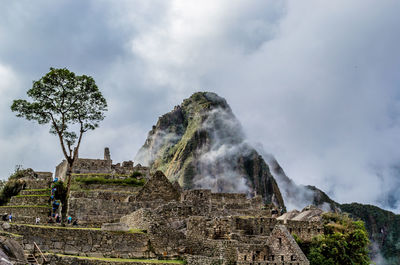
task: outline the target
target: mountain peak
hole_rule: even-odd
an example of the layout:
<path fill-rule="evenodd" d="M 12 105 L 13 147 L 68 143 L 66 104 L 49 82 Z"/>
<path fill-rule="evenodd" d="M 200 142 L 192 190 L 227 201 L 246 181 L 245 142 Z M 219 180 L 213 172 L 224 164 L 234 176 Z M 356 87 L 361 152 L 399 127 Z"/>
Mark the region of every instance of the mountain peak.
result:
<path fill-rule="evenodd" d="M 157 123 L 149 133 L 147 140 L 136 156 L 136 160 L 143 164 L 149 165 L 152 170 L 162 170 L 169 179 L 178 181 L 180 185 L 186 189 L 195 188 L 201 188 L 210 189 L 214 192 L 237 192 L 246 193 L 250 196 L 257 194 L 263 196 L 265 202 L 274 204 L 279 207 L 284 207 L 283 200 L 277 184 L 263 158 L 246 142 L 242 128 L 225 99 L 212 92 L 198 92 L 183 101 L 181 105 L 177 106 L 170 112 L 160 117 Z"/>

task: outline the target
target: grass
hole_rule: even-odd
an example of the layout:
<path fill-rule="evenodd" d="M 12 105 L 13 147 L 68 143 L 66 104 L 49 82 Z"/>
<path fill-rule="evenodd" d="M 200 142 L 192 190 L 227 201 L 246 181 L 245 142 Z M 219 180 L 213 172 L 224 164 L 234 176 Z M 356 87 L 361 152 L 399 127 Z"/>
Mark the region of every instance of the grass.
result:
<path fill-rule="evenodd" d="M 149 263 L 160 264 L 164 263 L 171 264 L 186 264 L 186 262 L 182 260 L 167 260 L 147 259 L 132 259 L 112 258 L 107 258 L 89 257 L 85 257 L 73 255 L 56 254 L 50 253 L 46 253 L 46 255 L 51 255 L 51 254 L 62 257 L 71 257 L 80 259 L 93 260 L 101 261 L 120 262 L 136 262 Z"/>
<path fill-rule="evenodd" d="M 48 197 L 52 194 L 36 194 L 34 195 L 17 195 L 14 197 Z"/>
<path fill-rule="evenodd" d="M 85 227 L 63 226 L 57 226 L 43 225 L 23 224 L 17 223 L 19 224 L 11 223 L 9 224 L 14 225 L 18 225 L 31 227 L 49 229 L 58 229 L 73 230 L 77 230 L 96 231 L 102 231 L 101 228 L 97 227 Z M 132 234 L 141 233 L 145 233 L 145 231 L 140 229 L 131 229 L 125 232 L 123 231 L 114 231 L 117 233 L 128 233 Z M 112 231 L 104 231 L 107 232 L 114 232 Z"/>
<path fill-rule="evenodd" d="M 18 237 L 24 237 L 21 235 L 12 233 L 4 231 L 0 231 L 0 234 L 10 235 L 11 236 L 20 238 Z"/>
<path fill-rule="evenodd" d="M 0 208 L 51 208 L 51 206 L 47 205 L 13 205 L 15 206 L 9 205 L 11 206 L 0 206 Z"/>
<path fill-rule="evenodd" d="M 142 186 L 146 183 L 144 179 L 140 179 L 140 180 L 134 178 L 118 179 L 109 179 L 102 177 L 86 177 L 84 178 L 80 177 L 76 177 L 74 180 L 81 183 L 88 185 L 93 184 L 104 184 L 117 185 L 132 186 L 139 187 L 137 186 Z"/>
<path fill-rule="evenodd" d="M 52 190 L 49 188 L 45 188 L 47 189 L 26 189 L 22 191 L 48 191 Z"/>
<path fill-rule="evenodd" d="M 109 177 L 128 177 L 131 175 L 125 174 L 119 174 L 101 173 L 72 173 L 71 176 L 76 177 L 81 177 L 79 176 L 88 177 L 94 177 L 98 176 Z"/>

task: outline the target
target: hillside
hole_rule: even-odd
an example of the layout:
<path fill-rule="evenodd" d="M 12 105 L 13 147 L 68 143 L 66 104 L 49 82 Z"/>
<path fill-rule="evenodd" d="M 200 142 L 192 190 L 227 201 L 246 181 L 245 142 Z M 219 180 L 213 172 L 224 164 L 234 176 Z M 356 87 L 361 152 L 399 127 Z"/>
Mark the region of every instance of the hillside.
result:
<path fill-rule="evenodd" d="M 386 263 L 381 261 L 376 263 L 379 264 L 391 265 L 400 264 L 400 216 L 372 205 L 365 205 L 357 203 L 353 203 L 349 204 L 343 204 L 339 207 L 344 211 L 348 213 L 354 218 L 363 220 L 369 233 L 373 249 L 372 254 L 375 258 L 375 260 L 384 259 Z"/>
<path fill-rule="evenodd" d="M 136 160 L 150 167 L 152 171 L 157 170 L 163 171 L 170 180 L 177 180 L 184 189 L 194 188 L 206 188 L 216 192 L 238 192 L 262 195 L 265 202 L 269 203 L 273 202 L 277 207 L 284 207 L 283 199 L 275 179 L 271 173 L 269 167 L 260 154 L 246 142 L 241 126 L 226 101 L 214 93 L 204 92 L 199 92 L 184 100 L 180 106 L 176 106 L 172 111 L 160 117 L 157 123 L 149 133 L 145 143 L 136 156 Z"/>

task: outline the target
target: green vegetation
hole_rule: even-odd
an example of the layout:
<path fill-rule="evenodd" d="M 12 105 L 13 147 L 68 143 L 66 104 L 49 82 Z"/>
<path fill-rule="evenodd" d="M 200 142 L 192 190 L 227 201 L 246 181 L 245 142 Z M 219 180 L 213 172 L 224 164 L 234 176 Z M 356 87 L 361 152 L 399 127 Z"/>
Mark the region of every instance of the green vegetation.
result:
<path fill-rule="evenodd" d="M 167 260 L 147 259 L 132 259 L 112 258 L 107 258 L 89 257 L 85 257 L 73 255 L 54 254 L 52 253 L 44 253 L 47 255 L 54 255 L 62 257 L 70 257 L 80 259 L 93 260 L 102 261 L 121 262 L 134 262 L 151 263 L 158 264 L 162 263 L 171 264 L 186 264 L 184 260 Z"/>
<path fill-rule="evenodd" d="M 385 264 L 392 265 L 400 264 L 400 216 L 372 205 L 365 205 L 357 203 L 353 203 L 351 204 L 343 204 L 339 207 L 344 211 L 350 214 L 351 217 L 358 218 L 364 221 L 371 240 L 373 242 L 377 244 L 380 248 L 379 250 L 385 259 Z M 372 254 L 376 254 L 373 251 Z"/>
<path fill-rule="evenodd" d="M 133 172 L 130 176 L 132 178 L 136 178 L 144 176 L 143 175 L 141 172 L 137 171 Z"/>
<path fill-rule="evenodd" d="M 10 236 L 13 237 L 18 238 L 22 238 L 23 236 L 18 234 L 10 233 L 11 232 L 1 231 L 0 229 L 0 235 Z"/>
<path fill-rule="evenodd" d="M 88 185 L 93 184 L 106 184 L 117 185 L 132 186 L 137 187 L 142 186 L 145 184 L 145 180 L 143 179 L 128 178 L 124 179 L 109 179 L 102 177 L 75 177 L 73 181 L 78 182 Z"/>
<path fill-rule="evenodd" d="M 0 208 L 51 208 L 51 206 L 47 205 L 14 205 L 10 206 L 0 206 Z"/>
<path fill-rule="evenodd" d="M 48 197 L 50 196 L 50 192 L 49 194 L 40 194 L 26 195 L 17 195 L 14 197 Z"/>
<path fill-rule="evenodd" d="M 327 213 L 323 215 L 324 229 L 324 235 L 316 237 L 310 242 L 304 242 L 295 236 L 295 238 L 301 248 L 309 260 L 311 265 L 369 265 L 371 262 L 368 253 L 369 240 L 363 221 L 354 221 L 345 214 Z"/>
<path fill-rule="evenodd" d="M 25 175 L 25 170 L 23 169 L 18 169 L 7 179 L 10 180 L 17 180 L 23 178 Z"/>
<path fill-rule="evenodd" d="M 41 192 L 41 191 L 45 192 L 49 192 L 52 190 L 49 188 L 45 189 L 25 189 L 24 191 Z"/>
<path fill-rule="evenodd" d="M 18 195 L 19 193 L 23 188 L 26 182 L 20 179 L 24 177 L 25 171 L 26 170 L 22 170 L 18 169 L 8 178 L 8 180 L 3 187 L 0 192 L 0 206 L 2 206 L 6 204 L 10 201 L 11 197 L 14 196 Z"/>
<path fill-rule="evenodd" d="M 116 178 L 120 177 L 125 178 L 131 176 L 127 174 L 119 174 L 101 173 L 72 173 L 71 176 L 76 177 L 97 177 L 112 178 Z"/>

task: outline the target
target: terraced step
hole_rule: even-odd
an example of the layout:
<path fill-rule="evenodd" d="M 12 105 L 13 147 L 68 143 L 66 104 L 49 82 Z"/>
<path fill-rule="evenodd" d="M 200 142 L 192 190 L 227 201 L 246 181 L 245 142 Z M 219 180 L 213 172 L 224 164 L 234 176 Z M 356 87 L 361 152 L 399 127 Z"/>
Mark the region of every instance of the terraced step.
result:
<path fill-rule="evenodd" d="M 18 205 L 16 206 L 0 206 L 0 215 L 8 214 L 12 213 L 13 218 L 11 222 L 24 223 L 29 223 L 33 224 L 35 221 L 36 217 L 40 217 L 42 222 L 47 221 L 47 218 L 51 210 L 51 207 L 46 205 Z"/>
<path fill-rule="evenodd" d="M 11 206 L 30 205 L 50 205 L 50 196 L 48 195 L 16 195 L 18 196 L 13 196 L 7 206 Z"/>
<path fill-rule="evenodd" d="M 22 190 L 20 193 L 20 195 L 43 195 L 50 196 L 51 192 L 51 189 L 49 188 L 47 189 L 36 189 Z"/>
<path fill-rule="evenodd" d="M 181 264 L 185 264 L 184 260 L 168 260 L 146 259 L 134 259 L 112 258 L 103 258 L 89 257 L 70 255 L 55 254 L 49 253 L 45 253 L 46 259 L 49 260 L 51 264 L 67 265 L 67 264 L 96 265 L 139 265 L 151 265 L 156 264 L 160 265 Z"/>
<path fill-rule="evenodd" d="M 26 189 L 45 189 L 49 188 L 52 182 L 51 180 L 27 180 L 25 186 L 26 184 Z"/>

